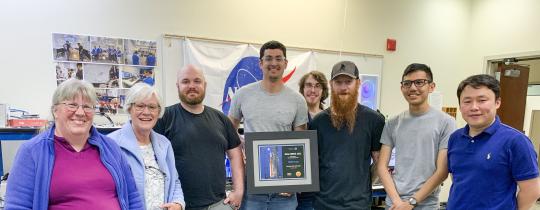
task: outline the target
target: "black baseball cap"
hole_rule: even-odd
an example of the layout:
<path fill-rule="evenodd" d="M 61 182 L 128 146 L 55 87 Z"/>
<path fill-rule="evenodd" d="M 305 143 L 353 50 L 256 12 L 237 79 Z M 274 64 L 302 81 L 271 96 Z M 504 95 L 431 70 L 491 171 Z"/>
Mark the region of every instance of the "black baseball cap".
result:
<path fill-rule="evenodd" d="M 334 78 L 340 75 L 346 75 L 351 77 L 355 79 L 359 78 L 359 71 L 357 67 L 353 62 L 349 61 L 342 61 L 335 64 L 332 69 L 331 75 L 331 79 L 336 79 Z"/>

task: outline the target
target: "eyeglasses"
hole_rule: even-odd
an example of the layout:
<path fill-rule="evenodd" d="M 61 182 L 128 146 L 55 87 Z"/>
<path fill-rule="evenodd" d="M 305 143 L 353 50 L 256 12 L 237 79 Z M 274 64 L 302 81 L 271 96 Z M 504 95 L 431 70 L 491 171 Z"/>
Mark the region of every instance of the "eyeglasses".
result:
<path fill-rule="evenodd" d="M 285 59 L 284 57 L 280 56 L 275 57 L 269 56 L 264 56 L 262 59 L 263 61 L 268 62 L 272 62 L 274 60 L 279 63 L 283 62 Z"/>
<path fill-rule="evenodd" d="M 305 83 L 304 85 L 304 89 L 320 89 L 318 90 L 322 89 L 322 84 L 320 83 Z"/>
<path fill-rule="evenodd" d="M 145 108 L 149 108 L 147 109 L 151 112 L 157 112 L 161 107 L 159 105 L 153 104 L 136 103 L 132 103 L 133 107 L 135 110 L 136 111 L 140 111 L 138 112 L 144 111 Z"/>
<path fill-rule="evenodd" d="M 145 165 L 145 170 L 149 173 L 154 177 L 158 177 L 156 178 L 160 180 L 160 181 L 164 181 L 166 178 L 167 174 L 160 169 L 156 167 L 149 165 Z"/>
<path fill-rule="evenodd" d="M 88 105 L 86 104 L 80 105 L 76 103 L 72 103 L 62 102 L 57 104 L 64 104 L 67 110 L 72 112 L 76 112 L 80 106 L 81 108 L 82 106 L 83 111 L 87 113 L 93 113 L 95 108 L 96 107 L 92 105 Z"/>
<path fill-rule="evenodd" d="M 414 81 L 409 80 L 405 80 L 400 82 L 402 86 L 406 88 L 410 88 L 412 85 L 413 84 L 418 88 L 422 87 L 427 84 L 432 82 L 432 81 L 425 79 L 418 79 L 416 80 L 412 80 Z"/>

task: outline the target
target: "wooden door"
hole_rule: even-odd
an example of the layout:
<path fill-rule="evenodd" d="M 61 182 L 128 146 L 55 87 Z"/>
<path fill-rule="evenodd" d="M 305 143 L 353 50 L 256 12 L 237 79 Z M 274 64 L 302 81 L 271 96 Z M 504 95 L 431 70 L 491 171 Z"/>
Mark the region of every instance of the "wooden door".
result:
<path fill-rule="evenodd" d="M 502 122 L 518 130 L 523 132 L 523 129 L 525 110 L 528 82 L 529 72 L 529 67 L 515 64 L 506 65 L 501 63 L 498 67 L 498 72 L 500 72 L 500 79 L 501 91 L 500 95 L 502 100 L 500 108 L 497 112 Z"/>

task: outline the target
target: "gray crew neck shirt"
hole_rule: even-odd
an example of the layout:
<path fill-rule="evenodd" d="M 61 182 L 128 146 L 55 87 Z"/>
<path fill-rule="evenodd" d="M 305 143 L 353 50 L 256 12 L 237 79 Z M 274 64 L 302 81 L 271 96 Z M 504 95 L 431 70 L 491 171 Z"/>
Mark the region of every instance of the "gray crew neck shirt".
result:
<path fill-rule="evenodd" d="M 436 169 L 437 156 L 439 151 L 447 148 L 449 136 L 456 129 L 455 120 L 447 114 L 431 107 L 426 113 L 419 115 L 412 115 L 408 110 L 392 118 L 385 124 L 380 141 L 383 144 L 395 149 L 395 165 L 393 173 L 393 179 L 398 192 L 402 199 L 407 199 L 420 189 L 423 184 L 432 176 Z M 438 200 L 440 188 L 439 186 L 425 200 L 418 204 L 420 206 L 439 206 Z M 388 196 L 386 202 L 388 206 L 392 205 L 391 200 Z"/>

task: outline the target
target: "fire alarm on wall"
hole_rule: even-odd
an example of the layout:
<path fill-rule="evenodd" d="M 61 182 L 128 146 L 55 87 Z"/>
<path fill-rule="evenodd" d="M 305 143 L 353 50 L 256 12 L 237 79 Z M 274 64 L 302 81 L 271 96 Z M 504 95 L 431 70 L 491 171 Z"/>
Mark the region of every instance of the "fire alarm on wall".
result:
<path fill-rule="evenodd" d="M 396 40 L 394 39 L 387 39 L 387 51 L 395 51 L 396 49 Z"/>

